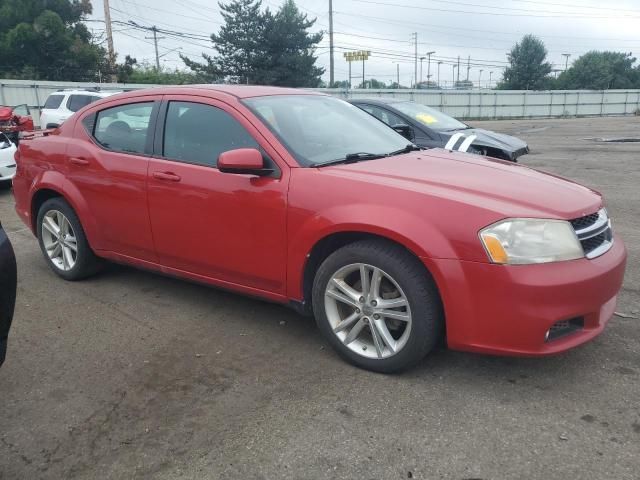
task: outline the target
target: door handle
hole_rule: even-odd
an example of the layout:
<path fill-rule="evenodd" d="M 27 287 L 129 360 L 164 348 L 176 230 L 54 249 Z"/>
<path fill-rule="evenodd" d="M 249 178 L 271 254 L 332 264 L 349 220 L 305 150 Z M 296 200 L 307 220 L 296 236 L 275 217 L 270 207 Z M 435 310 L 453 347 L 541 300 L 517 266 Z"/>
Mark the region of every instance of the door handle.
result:
<path fill-rule="evenodd" d="M 86 159 L 82 157 L 70 157 L 69 162 L 75 165 L 82 166 L 84 166 L 89 165 L 89 161 Z"/>
<path fill-rule="evenodd" d="M 159 180 L 168 181 L 179 182 L 181 179 L 181 177 L 171 172 L 153 172 L 152 175 L 155 178 Z"/>

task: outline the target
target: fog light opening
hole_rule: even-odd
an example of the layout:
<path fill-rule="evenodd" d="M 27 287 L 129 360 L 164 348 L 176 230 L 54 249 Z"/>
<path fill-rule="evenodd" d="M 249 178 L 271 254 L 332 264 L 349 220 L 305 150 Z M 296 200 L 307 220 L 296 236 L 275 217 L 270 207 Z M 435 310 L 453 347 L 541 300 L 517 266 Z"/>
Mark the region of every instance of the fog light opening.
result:
<path fill-rule="evenodd" d="M 568 335 L 578 332 L 584 328 L 584 320 L 581 316 L 567 320 L 559 321 L 552 325 L 550 329 L 545 333 L 545 342 L 549 342 Z"/>

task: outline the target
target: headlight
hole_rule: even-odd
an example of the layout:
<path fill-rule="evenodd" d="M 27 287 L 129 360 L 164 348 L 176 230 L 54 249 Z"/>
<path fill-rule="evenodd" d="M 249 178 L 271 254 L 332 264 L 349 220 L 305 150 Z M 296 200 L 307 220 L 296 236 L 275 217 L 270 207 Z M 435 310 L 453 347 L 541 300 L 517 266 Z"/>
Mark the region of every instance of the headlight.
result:
<path fill-rule="evenodd" d="M 531 264 L 570 260 L 584 258 L 584 252 L 572 226 L 569 222 L 560 220 L 530 219 L 507 219 L 487 227 L 480 232 L 480 238 L 491 261 L 498 264 Z"/>

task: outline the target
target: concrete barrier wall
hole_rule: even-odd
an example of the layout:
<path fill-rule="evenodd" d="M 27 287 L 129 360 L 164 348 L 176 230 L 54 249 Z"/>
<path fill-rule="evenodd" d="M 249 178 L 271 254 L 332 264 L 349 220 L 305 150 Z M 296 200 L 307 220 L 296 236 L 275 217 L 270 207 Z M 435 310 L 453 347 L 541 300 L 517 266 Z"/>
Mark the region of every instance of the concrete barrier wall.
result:
<path fill-rule="evenodd" d="M 360 89 L 345 90 L 341 89 L 315 89 L 344 99 L 373 97 L 392 98 L 411 100 L 437 108 L 459 119 L 501 119 L 558 117 L 569 116 L 596 116 L 640 114 L 640 90 L 607 90 L 597 91 L 585 90 L 523 91 L 487 90 L 466 90 Z M 155 85 L 127 84 L 108 84 L 14 80 L 0 80 L 0 105 L 15 105 L 27 103 L 30 107 L 37 125 L 39 120 L 39 110 L 50 93 L 63 89 L 80 89 L 97 87 L 103 90 L 120 90 L 158 87 Z"/>

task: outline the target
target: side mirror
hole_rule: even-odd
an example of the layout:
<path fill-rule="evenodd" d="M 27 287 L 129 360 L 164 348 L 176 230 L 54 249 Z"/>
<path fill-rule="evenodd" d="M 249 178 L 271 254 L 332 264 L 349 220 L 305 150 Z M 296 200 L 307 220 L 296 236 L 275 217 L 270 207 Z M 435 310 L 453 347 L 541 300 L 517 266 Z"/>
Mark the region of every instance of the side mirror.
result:
<path fill-rule="evenodd" d="M 0 140 L 0 150 L 2 150 L 10 147 L 10 143 L 6 141 L 2 140 Z"/>
<path fill-rule="evenodd" d="M 18 118 L 18 123 L 19 125 L 23 125 L 29 123 L 31 120 L 32 119 L 28 116 L 22 116 Z"/>
<path fill-rule="evenodd" d="M 414 136 L 413 134 L 413 130 L 409 125 L 405 124 L 396 124 L 391 126 L 395 131 L 407 139 L 412 141 Z"/>
<path fill-rule="evenodd" d="M 256 149 L 248 148 L 242 148 L 224 152 L 219 155 L 217 166 L 220 171 L 224 173 L 239 174 L 246 174 L 260 176 L 266 176 L 271 174 L 274 170 L 264 167 L 264 160 L 261 152 Z"/>

